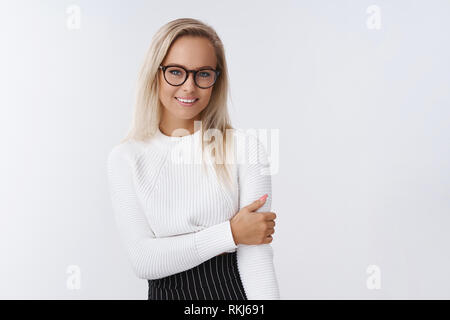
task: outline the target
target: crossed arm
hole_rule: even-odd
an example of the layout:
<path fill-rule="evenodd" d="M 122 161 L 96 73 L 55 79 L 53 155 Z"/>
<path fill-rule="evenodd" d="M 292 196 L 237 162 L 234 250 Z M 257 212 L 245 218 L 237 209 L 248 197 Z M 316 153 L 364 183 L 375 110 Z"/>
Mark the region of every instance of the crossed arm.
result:
<path fill-rule="evenodd" d="M 279 288 L 273 260 L 273 249 L 270 243 L 269 244 L 251 245 L 238 244 L 237 253 L 237 257 L 238 267 L 246 294 L 249 300 L 269 300 L 280 299 Z M 266 212 L 271 211 L 272 193 L 272 187 L 270 171 L 270 166 L 265 148 L 256 137 L 249 136 L 248 161 L 242 165 L 239 165 L 239 198 L 240 208 L 248 205 L 259 198 L 264 194 L 268 194 L 265 204 L 256 212 Z"/>

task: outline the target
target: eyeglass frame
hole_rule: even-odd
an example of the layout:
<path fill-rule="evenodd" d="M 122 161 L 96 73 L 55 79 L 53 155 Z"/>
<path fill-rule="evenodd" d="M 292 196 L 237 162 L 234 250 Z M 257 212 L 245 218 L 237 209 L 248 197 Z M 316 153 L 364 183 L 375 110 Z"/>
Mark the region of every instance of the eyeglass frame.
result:
<path fill-rule="evenodd" d="M 190 73 L 193 73 L 194 82 L 196 86 L 202 89 L 207 89 L 213 86 L 216 82 L 221 72 L 220 70 L 216 70 L 212 68 L 206 67 L 208 68 L 202 68 L 198 70 L 189 70 L 181 66 L 177 65 L 165 65 L 167 66 L 160 65 L 159 67 L 163 72 L 163 76 L 165 80 L 169 85 L 176 86 L 180 86 L 184 84 L 188 78 Z M 167 78 L 166 80 L 165 72 L 168 67 L 175 67 L 180 68 L 184 70 L 186 74 L 186 76 L 184 80 L 181 84 L 177 85 L 174 85 L 168 82 Z M 213 84 L 207 87 L 202 87 L 197 84 L 196 80 L 196 76 L 199 71 L 203 71 L 204 70 L 210 70 L 214 72 L 215 74 L 215 78 Z"/>

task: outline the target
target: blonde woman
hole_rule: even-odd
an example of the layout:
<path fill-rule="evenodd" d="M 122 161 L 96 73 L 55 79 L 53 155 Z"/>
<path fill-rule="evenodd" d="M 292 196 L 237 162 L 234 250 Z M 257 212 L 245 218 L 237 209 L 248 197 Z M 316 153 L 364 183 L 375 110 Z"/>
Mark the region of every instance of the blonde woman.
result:
<path fill-rule="evenodd" d="M 154 36 L 139 76 L 132 126 L 127 136 L 109 152 L 107 166 L 109 186 L 115 219 L 135 274 L 148 282 L 148 300 L 155 300 L 218 300 L 279 299 L 279 290 L 273 262 L 272 237 L 274 230 L 276 214 L 270 211 L 271 199 L 271 181 L 265 148 L 254 135 L 235 129 L 231 126 L 227 108 L 228 74 L 223 44 L 213 28 L 197 19 L 183 18 L 172 21 L 161 27 Z"/>

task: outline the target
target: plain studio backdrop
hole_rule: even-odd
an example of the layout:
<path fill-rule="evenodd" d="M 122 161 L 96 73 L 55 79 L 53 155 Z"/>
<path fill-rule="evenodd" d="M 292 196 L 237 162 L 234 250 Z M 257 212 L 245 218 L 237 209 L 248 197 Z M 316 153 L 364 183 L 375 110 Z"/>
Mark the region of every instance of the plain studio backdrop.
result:
<path fill-rule="evenodd" d="M 278 138 L 267 144 L 274 165 L 272 211 L 277 213 L 277 225 L 273 243 L 275 265 L 282 299 L 383 299 L 450 298 L 450 170 L 449 142 L 450 138 L 450 43 L 447 38 L 450 27 L 450 2 L 446 1 L 134 1 L 34 1 L 2 0 L 0 4 L 0 108 L 1 169 L 0 190 L 0 299 L 147 299 L 147 282 L 133 274 L 117 232 L 107 187 L 106 156 L 125 134 L 130 126 L 137 74 L 155 32 L 168 21 L 183 17 L 197 18 L 213 26 L 224 42 L 231 80 L 230 114 L 235 128 L 279 131 Z"/>

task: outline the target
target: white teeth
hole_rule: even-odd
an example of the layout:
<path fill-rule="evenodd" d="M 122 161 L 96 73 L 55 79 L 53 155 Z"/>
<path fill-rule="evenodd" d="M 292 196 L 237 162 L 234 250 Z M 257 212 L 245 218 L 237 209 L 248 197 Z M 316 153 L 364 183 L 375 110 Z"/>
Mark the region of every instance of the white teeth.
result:
<path fill-rule="evenodd" d="M 178 100 L 182 102 L 188 103 L 192 103 L 192 102 L 196 101 L 196 99 L 190 100 L 182 99 L 177 97 L 177 101 Z"/>

